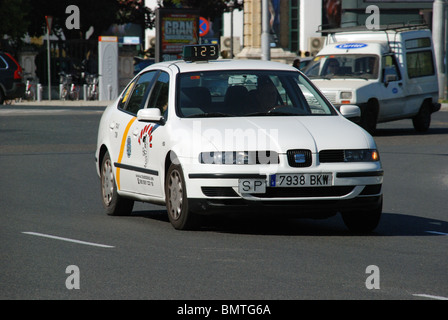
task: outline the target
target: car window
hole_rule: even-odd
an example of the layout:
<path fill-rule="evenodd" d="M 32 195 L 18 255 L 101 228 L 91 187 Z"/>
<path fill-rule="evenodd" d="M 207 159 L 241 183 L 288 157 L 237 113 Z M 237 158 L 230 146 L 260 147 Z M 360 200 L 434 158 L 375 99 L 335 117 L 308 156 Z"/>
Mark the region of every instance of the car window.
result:
<path fill-rule="evenodd" d="M 383 82 L 386 82 L 386 76 L 390 75 L 394 75 L 395 77 L 395 81 L 400 80 L 401 80 L 401 76 L 397 62 L 394 56 L 392 55 L 387 55 L 383 57 Z"/>
<path fill-rule="evenodd" d="M 123 93 L 120 101 L 118 107 L 131 113 L 136 114 L 140 109 L 144 108 L 145 104 L 153 82 L 154 78 L 158 71 L 150 71 L 143 74 L 128 85 L 128 86 Z"/>
<path fill-rule="evenodd" d="M 406 54 L 407 70 L 409 78 L 414 78 L 418 77 L 431 76 L 435 74 L 435 69 L 433 59 L 433 55 L 431 50 L 424 51 L 410 52 Z"/>
<path fill-rule="evenodd" d="M 157 79 L 155 83 L 149 99 L 148 108 L 159 108 L 166 119 L 167 113 L 168 100 L 169 82 L 169 75 L 165 72 L 161 72 Z"/>
<path fill-rule="evenodd" d="M 3 59 L 4 58 L 0 56 L 0 69 L 5 69 L 7 68 L 7 64 L 5 60 Z"/>
<path fill-rule="evenodd" d="M 334 110 L 320 95 L 307 79 L 298 72 L 282 71 L 229 71 L 224 70 L 180 74 L 177 95 L 177 105 L 176 112 L 181 117 L 258 116 L 274 116 L 283 115 L 287 116 L 318 115 L 330 115 L 335 114 Z"/>

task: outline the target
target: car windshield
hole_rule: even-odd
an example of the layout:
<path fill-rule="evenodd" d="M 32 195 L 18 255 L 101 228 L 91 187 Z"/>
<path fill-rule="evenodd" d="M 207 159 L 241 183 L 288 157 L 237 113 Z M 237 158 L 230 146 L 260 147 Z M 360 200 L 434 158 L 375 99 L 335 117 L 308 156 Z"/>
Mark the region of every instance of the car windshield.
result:
<path fill-rule="evenodd" d="M 378 79 L 378 56 L 374 55 L 358 54 L 341 54 L 339 55 L 317 56 L 304 71 L 307 76 L 311 79 L 321 79 L 344 78 L 351 78 L 374 79 Z"/>
<path fill-rule="evenodd" d="M 316 90 L 306 78 L 298 72 L 290 71 L 258 71 L 238 70 L 224 71 L 214 71 L 187 73 L 180 74 L 178 79 L 177 102 L 177 107 L 176 111 L 179 117 L 191 118 L 218 117 L 283 116 L 336 115 L 336 112 Z"/>

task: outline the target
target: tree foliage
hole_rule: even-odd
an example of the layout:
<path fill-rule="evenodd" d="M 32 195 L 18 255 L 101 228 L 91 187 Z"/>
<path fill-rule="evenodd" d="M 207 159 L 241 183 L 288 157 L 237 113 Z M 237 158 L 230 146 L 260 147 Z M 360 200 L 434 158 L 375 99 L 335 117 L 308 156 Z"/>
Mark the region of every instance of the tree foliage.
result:
<path fill-rule="evenodd" d="M 141 25 L 143 29 L 153 29 L 155 24 L 155 13 L 149 8 L 145 7 L 144 0 L 0 0 L 0 36 L 7 34 L 12 38 L 19 39 L 27 33 L 31 36 L 40 36 L 46 33 L 45 24 L 45 16 L 53 16 L 52 28 L 57 36 L 62 36 L 62 31 L 67 39 L 78 39 L 85 38 L 86 33 L 92 25 L 94 29 L 93 37 L 100 35 L 113 24 L 135 23 Z M 228 11 L 228 3 L 235 3 L 234 8 L 242 10 L 242 1 L 218 0 L 158 0 L 159 6 L 166 7 L 191 8 L 199 8 L 201 16 L 213 19 L 221 16 L 223 12 Z M 65 11 L 69 5 L 76 5 L 79 9 L 80 29 L 66 29 L 66 21 L 70 14 Z"/>
<path fill-rule="evenodd" d="M 154 28 L 155 22 L 155 13 L 149 8 L 144 6 L 144 0 L 117 0 L 119 8 L 117 14 L 117 24 L 131 23 L 135 23 L 141 25 L 145 29 L 150 29 Z"/>
<path fill-rule="evenodd" d="M 29 6 L 30 0 L 0 0 L 0 38 L 3 38 L 3 35 L 8 35 L 15 40 L 19 39 L 26 33 L 29 23 L 27 19 L 27 10 L 23 10 Z"/>
<path fill-rule="evenodd" d="M 221 0 L 163 0 L 163 7 L 170 8 L 199 8 L 201 16 L 209 18 L 213 20 L 214 19 L 221 16 L 224 12 L 229 11 L 230 5 L 231 3 L 234 9 L 238 9 L 239 10 L 243 9 L 243 1 Z"/>

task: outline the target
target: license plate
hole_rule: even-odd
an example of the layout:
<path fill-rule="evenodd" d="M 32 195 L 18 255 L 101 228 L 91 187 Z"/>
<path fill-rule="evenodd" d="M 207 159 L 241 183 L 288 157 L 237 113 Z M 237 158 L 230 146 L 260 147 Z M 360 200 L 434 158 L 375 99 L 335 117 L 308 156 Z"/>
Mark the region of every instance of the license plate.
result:
<path fill-rule="evenodd" d="M 266 193 L 266 180 L 264 179 L 239 179 L 238 182 L 238 189 L 240 193 Z"/>
<path fill-rule="evenodd" d="M 328 186 L 332 185 L 332 173 L 323 173 L 321 174 L 275 174 L 270 176 L 270 187 L 309 187 Z"/>

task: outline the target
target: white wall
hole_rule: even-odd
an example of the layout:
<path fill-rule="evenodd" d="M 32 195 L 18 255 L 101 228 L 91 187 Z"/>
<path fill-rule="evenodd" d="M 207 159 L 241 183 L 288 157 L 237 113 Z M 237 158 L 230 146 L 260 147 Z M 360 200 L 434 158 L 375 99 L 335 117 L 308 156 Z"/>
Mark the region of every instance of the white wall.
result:
<path fill-rule="evenodd" d="M 233 17 L 233 36 L 235 37 L 239 37 L 241 46 L 243 46 L 244 30 L 243 25 L 244 21 L 244 17 L 243 10 L 234 10 Z M 227 12 L 223 14 L 223 36 L 228 37 L 230 37 L 231 33 L 231 14 Z"/>
<path fill-rule="evenodd" d="M 151 29 L 146 29 L 145 32 L 145 50 L 147 50 L 149 46 L 149 40 L 151 37 L 155 37 L 156 33 L 156 32 L 155 28 Z M 158 8 L 157 0 L 145 0 L 145 6 L 151 9 L 152 10 L 156 10 L 154 9 Z"/>
<path fill-rule="evenodd" d="M 309 37 L 320 37 L 321 33 L 316 32 L 318 28 L 322 23 L 322 0 L 300 0 L 300 41 L 299 45 L 301 51 L 309 51 Z"/>

